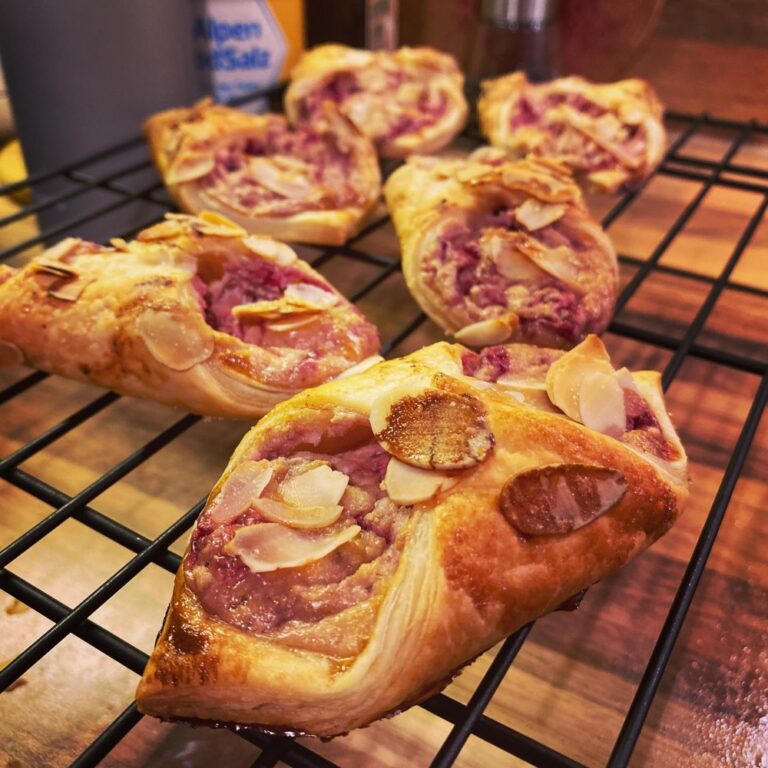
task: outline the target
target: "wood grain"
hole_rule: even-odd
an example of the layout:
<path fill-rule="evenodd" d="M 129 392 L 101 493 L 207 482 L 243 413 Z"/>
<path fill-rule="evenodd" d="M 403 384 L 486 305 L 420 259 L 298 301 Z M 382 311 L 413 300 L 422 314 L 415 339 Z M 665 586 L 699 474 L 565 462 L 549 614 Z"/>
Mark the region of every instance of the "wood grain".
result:
<path fill-rule="evenodd" d="M 686 514 L 669 534 L 624 569 L 591 589 L 577 612 L 552 614 L 539 620 L 485 714 L 591 767 L 605 764 L 718 487 L 758 385 L 758 377 L 690 357 L 668 391 L 668 405 L 691 459 L 692 495 Z M 762 425 L 735 493 L 700 588 L 634 756 L 632 766 L 768 766 L 768 515 L 768 426 Z M 66 766 L 131 700 L 138 677 L 75 637 L 68 637 L 23 677 L 23 683 L 0 697 L 0 766 Z M 92 507 L 150 538 L 157 535 L 211 488 L 248 424 L 204 419 L 91 502 Z M 123 398 L 24 463 L 21 468 L 72 495 L 183 415 L 156 404 Z M 131 558 L 132 553 L 71 519 L 14 561 L 8 569 L 73 607 Z M 249 766 L 259 750 L 233 734 L 159 723 L 145 717 L 105 759 L 105 766 Z M 450 724 L 419 708 L 328 743 L 303 742 L 342 767 L 426 766 L 450 730 Z M 710 279 L 722 268 L 757 202 L 755 195 L 720 189 L 713 191 L 661 260 Z M 0 455 L 6 455 L 100 394 L 97 388 L 51 377 L 0 407 Z M 620 252 L 642 262 L 649 257 L 665 232 L 699 188 L 699 183 L 659 176 L 609 231 Z M 149 653 L 170 595 L 172 574 L 151 564 L 93 615 L 93 621 Z M 682 337 L 711 288 L 708 281 L 654 272 L 619 317 L 624 323 Z M 699 341 L 767 359 L 765 298 L 730 291 L 721 298 Z M 387 337 L 419 313 L 397 272 L 364 297 L 360 305 Z M 0 598 L 0 660 L 10 659 L 49 627 L 50 622 L 6 596 Z M 51 510 L 0 479 L 0 546 L 8 543 Z M 608 333 L 606 340 L 615 360 L 634 368 L 664 368 L 672 354 L 668 351 Z M 733 275 L 739 282 L 766 288 L 767 230 L 762 227 Z M 521 761 L 472 736 L 456 764 L 472 768 L 525 765 Z M 337 255 L 322 270 L 347 292 L 376 274 Z M 468 668 L 445 692 L 462 703 L 468 701 L 493 657 L 490 651 Z M 394 350 L 402 354 L 443 337 L 434 325 L 426 321 Z M 372 234 L 362 246 L 383 254 L 398 254 L 390 227 Z M 730 139 L 713 133 L 690 149 L 719 157 Z M 27 374 L 26 370 L 0 370 L 0 388 Z M 609 210 L 611 200 L 591 200 L 596 214 Z M 622 282 L 627 283 L 637 266 L 622 267 Z M 184 536 L 173 549 L 183 551 Z"/>

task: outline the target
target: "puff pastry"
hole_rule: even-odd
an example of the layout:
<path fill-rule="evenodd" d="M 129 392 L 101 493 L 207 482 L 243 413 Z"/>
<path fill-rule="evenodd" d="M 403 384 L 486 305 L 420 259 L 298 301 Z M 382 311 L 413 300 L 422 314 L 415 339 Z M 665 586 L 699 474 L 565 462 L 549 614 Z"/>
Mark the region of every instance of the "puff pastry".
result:
<path fill-rule="evenodd" d="M 590 217 L 579 189 L 562 165 L 543 159 L 509 161 L 501 150 L 482 147 L 463 160 L 415 156 L 388 177 L 384 194 L 401 244 L 403 273 L 409 289 L 422 308 L 442 328 L 473 347 L 515 340 L 557 347 L 571 347 L 591 332 L 600 333 L 606 328 L 612 314 L 617 290 L 617 264 L 614 249 L 600 226 Z"/>
<path fill-rule="evenodd" d="M 411 48 L 403 47 L 394 52 L 361 50 L 339 45 L 324 45 L 307 52 L 292 71 L 290 84 L 285 96 L 285 108 L 290 120 L 296 124 L 315 121 L 327 100 L 334 102 L 360 130 L 374 142 L 380 154 L 385 157 L 398 158 L 412 154 L 433 152 L 449 143 L 463 128 L 467 115 L 467 106 L 463 91 L 464 79 L 453 57 L 428 47 Z"/>
<path fill-rule="evenodd" d="M 192 214 L 209 209 L 224 214 L 250 232 L 269 235 L 284 240 L 325 244 L 343 244 L 356 232 L 380 195 L 380 172 L 374 147 L 353 125 L 330 104 L 324 105 L 310 125 L 290 128 L 284 116 L 275 114 L 253 115 L 204 100 L 191 108 L 170 110 L 150 117 L 144 126 L 156 165 L 178 207 Z"/>
<path fill-rule="evenodd" d="M 580 77 L 567 77 L 540 84 L 530 84 L 523 72 L 517 72 L 500 78 L 484 82 L 478 108 L 482 131 L 494 145 L 506 148 L 518 156 L 533 155 L 555 159 L 563 163 L 593 186 L 604 191 L 612 192 L 623 186 L 639 183 L 655 169 L 664 154 L 665 134 L 662 121 L 663 107 L 649 83 L 638 79 L 630 79 L 608 84 L 594 84 Z"/>
<path fill-rule="evenodd" d="M 170 213 L 165 221 L 141 232 L 134 243 L 116 239 L 107 247 L 69 237 L 19 269 L 0 272 L 0 363 L 25 363 L 32 367 L 105 386 L 122 393 L 153 399 L 207 415 L 253 418 L 264 413 L 277 402 L 306 387 L 321 383 L 377 353 L 379 342 L 376 328 L 287 245 L 263 236 L 248 236 L 244 230 L 217 214 L 203 213 L 199 218 Z"/>
<path fill-rule="evenodd" d="M 258 726 L 270 731 L 334 736 L 415 704 L 442 688 L 458 669 L 507 635 L 612 572 L 663 534 L 679 515 L 687 497 L 686 456 L 666 412 L 657 373 L 616 371 L 600 341 L 594 336 L 569 353 L 513 345 L 472 352 L 459 345 L 439 344 L 307 391 L 276 407 L 242 440 L 198 520 L 176 581 L 170 608 L 137 692 L 139 710 L 159 717 Z"/>

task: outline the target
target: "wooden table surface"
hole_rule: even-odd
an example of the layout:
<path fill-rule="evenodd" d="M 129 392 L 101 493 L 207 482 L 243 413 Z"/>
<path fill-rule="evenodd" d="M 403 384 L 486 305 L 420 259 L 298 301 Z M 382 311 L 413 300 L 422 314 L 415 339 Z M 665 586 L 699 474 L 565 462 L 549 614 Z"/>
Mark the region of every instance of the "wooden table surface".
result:
<path fill-rule="evenodd" d="M 485 714 L 591 767 L 605 764 L 719 485 L 759 383 L 758 376 L 688 356 L 667 393 L 667 404 L 689 454 L 692 494 L 685 515 L 668 535 L 621 571 L 591 589 L 578 610 L 539 619 Z M 761 424 L 689 614 L 632 759 L 631 766 L 745 766 L 767 768 L 768 757 L 768 424 Z M 70 634 L 0 698 L 0 766 L 62 766 L 70 763 L 131 701 L 138 676 Z M 152 539 L 208 492 L 249 424 L 204 418 L 90 503 L 92 507 Z M 123 397 L 21 465 L 21 469 L 73 495 L 183 415 L 165 406 Z M 9 569 L 69 606 L 75 606 L 131 558 L 132 553 L 71 518 L 10 564 Z M 259 750 L 233 733 L 166 724 L 144 717 L 102 763 L 107 766 L 251 766 Z M 450 729 L 450 724 L 419 707 L 325 744 L 309 740 L 308 746 L 342 766 L 427 766 Z M 660 261 L 707 276 L 717 276 L 761 198 L 759 194 L 718 188 L 709 192 L 698 210 Z M 608 231 L 621 254 L 643 261 L 700 187 L 700 183 L 666 176 L 655 178 Z M 51 376 L 0 408 L 0 456 L 9 453 L 101 394 L 99 389 Z M 93 621 L 149 653 L 171 594 L 172 574 L 150 564 L 92 616 Z M 711 284 L 671 274 L 653 273 L 620 314 L 619 321 L 681 338 L 708 294 Z M 697 341 L 768 361 L 768 314 L 765 297 L 726 289 Z M 360 305 L 387 338 L 419 313 L 397 272 L 365 297 Z M 0 662 L 13 658 L 52 624 L 34 611 L 0 592 Z M 4 546 L 52 510 L 0 478 L 0 546 Z M 737 282 L 768 290 L 768 223 L 759 228 L 732 277 Z M 615 361 L 633 368 L 665 368 L 671 352 L 608 333 L 606 341 Z M 526 764 L 472 735 L 455 764 L 465 768 Z M 488 652 L 465 671 L 445 692 L 463 703 L 469 699 L 494 655 Z M 350 271 L 349 261 L 334 257 L 323 270 L 347 293 L 374 273 L 365 266 Z M 728 137 L 713 131 L 691 143 L 686 151 L 717 160 L 727 147 Z M 394 353 L 403 353 L 443 337 L 431 323 L 423 323 Z M 398 252 L 389 226 L 360 245 L 384 253 Z M 747 145 L 737 160 L 768 167 L 768 149 L 758 141 Z M 0 389 L 28 374 L 24 369 L 1 369 Z M 614 200 L 597 198 L 589 200 L 597 217 L 609 209 Z M 638 267 L 622 266 L 623 285 Z M 172 549 L 181 554 L 187 536 L 181 536 Z"/>

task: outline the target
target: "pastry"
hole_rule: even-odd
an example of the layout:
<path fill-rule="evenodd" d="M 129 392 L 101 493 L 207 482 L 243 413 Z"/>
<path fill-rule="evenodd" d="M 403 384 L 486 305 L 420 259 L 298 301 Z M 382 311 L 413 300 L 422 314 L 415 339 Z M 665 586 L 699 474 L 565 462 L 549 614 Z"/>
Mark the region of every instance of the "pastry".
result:
<path fill-rule="evenodd" d="M 456 671 L 509 634 L 614 571 L 664 533 L 680 513 L 688 493 L 685 454 L 666 412 L 657 373 L 616 371 L 599 339 L 593 336 L 572 351 L 542 350 L 512 345 L 475 352 L 445 342 L 307 391 L 276 407 L 242 440 L 198 520 L 176 580 L 169 611 L 137 692 L 139 711 L 163 718 L 257 726 L 269 731 L 335 736 L 420 702 L 446 685 Z"/>
<path fill-rule="evenodd" d="M 562 165 L 543 159 L 509 161 L 501 150 L 482 147 L 463 160 L 415 156 L 389 176 L 384 193 L 402 248 L 402 271 L 411 293 L 431 319 L 461 342 L 474 346 L 516 341 L 559 347 L 571 347 L 591 332 L 600 333 L 606 328 L 612 314 L 617 290 L 617 263 L 613 247 L 601 227 L 591 218 L 578 188 Z"/>
<path fill-rule="evenodd" d="M 170 213 L 165 221 L 141 232 L 133 243 L 113 239 L 111 248 L 69 237 L 18 269 L 6 268 L 0 275 L 0 363 L 21 364 L 101 385 L 122 393 L 156 400 L 207 415 L 254 418 L 299 390 L 323 382 L 377 353 L 379 342 L 376 328 L 287 245 L 264 236 L 248 236 L 244 230 L 217 214 L 203 213 L 199 218 Z"/>
<path fill-rule="evenodd" d="M 254 115 L 204 101 L 191 108 L 170 110 L 150 117 L 144 124 L 154 161 L 172 197 L 181 209 L 194 214 L 206 209 L 221 212 L 251 233 L 271 235 L 277 239 L 322 244 L 342 244 L 355 234 L 380 195 L 380 174 L 376 153 L 370 142 L 344 117 L 329 104 L 317 114 L 311 124 L 291 129 L 284 116 L 274 114 Z"/>
<path fill-rule="evenodd" d="M 563 163 L 593 186 L 609 193 L 623 186 L 637 184 L 651 174 L 662 159 L 665 143 L 665 134 L 662 121 L 663 107 L 649 84 L 639 79 L 630 79 L 608 84 L 594 84 L 580 77 L 567 77 L 540 84 L 530 84 L 523 72 L 517 72 L 483 83 L 478 109 L 482 131 L 494 145 L 508 149 L 515 156 L 533 155 L 555 159 Z"/>
<path fill-rule="evenodd" d="M 337 104 L 343 113 L 367 136 L 372 140 L 383 157 L 398 158 L 411 154 L 433 152 L 449 143 L 463 128 L 468 113 L 463 91 L 464 78 L 452 56 L 427 47 L 412 48 L 404 47 L 393 52 L 360 50 L 340 45 L 323 45 L 305 53 L 291 73 L 291 81 L 285 96 L 285 109 L 290 120 L 296 124 L 314 123 L 328 99 Z"/>

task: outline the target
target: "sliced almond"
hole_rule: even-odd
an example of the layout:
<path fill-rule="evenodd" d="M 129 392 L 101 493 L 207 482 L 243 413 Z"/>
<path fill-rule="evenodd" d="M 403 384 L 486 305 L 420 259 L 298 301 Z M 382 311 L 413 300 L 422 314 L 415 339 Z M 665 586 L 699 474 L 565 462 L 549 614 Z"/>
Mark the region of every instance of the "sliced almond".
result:
<path fill-rule="evenodd" d="M 81 238 L 68 237 L 51 247 L 45 250 L 39 257 L 39 262 L 57 262 L 69 254 L 83 242 Z"/>
<path fill-rule="evenodd" d="M 607 351 L 597 336 L 590 335 L 585 340 L 554 362 L 550 367 L 546 377 L 546 390 L 551 401 L 567 415 L 574 420 L 581 421 L 581 415 L 579 405 L 581 383 L 584 377 L 597 371 L 601 371 L 612 376 L 614 372 Z"/>
<path fill-rule="evenodd" d="M 252 158 L 249 164 L 249 170 L 254 179 L 262 186 L 280 196 L 290 199 L 304 199 L 313 195 L 316 187 L 307 177 L 298 174 L 295 170 L 284 171 L 276 166 L 271 159 L 263 157 Z"/>
<path fill-rule="evenodd" d="M 299 329 L 316 322 L 321 317 L 317 312 L 307 314 L 296 317 L 291 317 L 287 320 L 267 320 L 268 330 L 279 333 L 288 332 Z"/>
<path fill-rule="evenodd" d="M 615 372 L 616 379 L 621 387 L 626 390 L 634 391 L 639 393 L 637 385 L 631 372 L 626 367 L 622 367 Z"/>
<path fill-rule="evenodd" d="M 617 380 L 613 372 L 596 371 L 584 376 L 579 389 L 579 407 L 582 423 L 589 428 L 618 439 L 626 431 L 626 410 L 624 398 L 624 391 Z"/>
<path fill-rule="evenodd" d="M 206 176 L 214 170 L 215 164 L 214 158 L 209 154 L 203 154 L 199 155 L 188 155 L 179 157 L 167 170 L 165 176 L 165 182 L 169 185 L 174 185 L 189 182 Z"/>
<path fill-rule="evenodd" d="M 338 504 L 349 482 L 349 477 L 344 473 L 333 470 L 330 466 L 323 464 L 287 478 L 281 484 L 279 490 L 280 495 L 287 503 L 297 507 L 328 506 Z"/>
<path fill-rule="evenodd" d="M 279 569 L 303 566 L 321 559 L 355 537 L 362 529 L 355 524 L 335 533 L 320 535 L 297 531 L 276 523 L 261 523 L 240 528 L 224 548 L 225 553 L 238 557 L 254 573 L 272 572 Z"/>
<path fill-rule="evenodd" d="M 271 479 L 273 472 L 272 467 L 265 461 L 255 461 L 247 460 L 238 465 L 230 474 L 216 496 L 208 507 L 207 512 L 213 522 L 219 524 L 231 522 L 252 506 L 253 502 L 259 497 Z"/>
<path fill-rule="evenodd" d="M 383 362 L 384 358 L 380 355 L 374 355 L 361 361 L 355 365 L 347 369 L 337 376 L 336 379 L 340 379 L 347 378 L 367 370 L 377 364 Z"/>
<path fill-rule="evenodd" d="M 149 351 L 156 360 L 169 368 L 179 371 L 187 370 L 209 358 L 214 351 L 214 341 L 212 333 L 202 334 L 194 318 L 184 316 L 178 317 L 171 313 L 153 309 L 147 309 L 136 319 L 136 329 Z"/>
<path fill-rule="evenodd" d="M 573 251 L 566 246 L 558 246 L 554 248 L 548 248 L 535 239 L 522 232 L 516 232 L 515 247 L 536 265 L 541 270 L 555 277 L 576 290 L 581 291 L 578 265 L 570 261 L 574 256 Z"/>
<path fill-rule="evenodd" d="M 48 293 L 51 296 L 64 301 L 74 302 L 78 299 L 85 289 L 94 280 L 80 278 L 73 280 L 67 280 L 60 285 L 49 288 Z"/>
<path fill-rule="evenodd" d="M 263 320 L 267 321 L 285 319 L 296 315 L 317 314 L 321 309 L 306 304 L 287 301 L 281 298 L 276 300 L 266 300 L 233 306 L 232 311 L 233 316 L 241 320 Z"/>
<path fill-rule="evenodd" d="M 560 219 L 565 214 L 566 206 L 561 204 L 551 204 L 543 203 L 534 198 L 527 198 L 519 207 L 515 209 L 515 216 L 517 220 L 530 231 L 534 231 L 546 227 Z"/>
<path fill-rule="evenodd" d="M 450 487 L 456 484 L 457 480 L 445 474 L 432 470 L 427 470 L 411 466 L 402 462 L 395 458 L 391 458 L 387 466 L 382 486 L 391 500 L 398 504 L 409 505 L 430 499 L 439 491 Z"/>
<path fill-rule="evenodd" d="M 20 348 L 11 342 L 3 340 L 0 340 L 0 367 L 12 367 L 20 365 L 24 363 L 24 357 Z"/>
<path fill-rule="evenodd" d="M 255 500 L 253 506 L 265 517 L 272 522 L 279 523 L 293 528 L 304 529 L 314 529 L 323 528 L 333 524 L 340 516 L 343 510 L 342 505 L 310 506 L 297 506 L 281 502 L 277 500 L 264 498 Z"/>
<path fill-rule="evenodd" d="M 126 251 L 129 249 L 129 245 L 127 241 L 122 238 L 111 238 L 109 242 L 112 247 L 119 251 Z"/>
<path fill-rule="evenodd" d="M 291 283 L 286 288 L 284 292 L 284 298 L 303 303 L 321 309 L 326 309 L 338 304 L 338 296 L 333 292 L 308 283 Z"/>
<path fill-rule="evenodd" d="M 472 347 L 479 347 L 503 343 L 511 337 L 517 325 L 517 317 L 513 314 L 509 314 L 502 317 L 492 318 L 471 324 L 455 332 L 454 336 L 457 341 Z"/>
<path fill-rule="evenodd" d="M 484 405 L 474 394 L 450 392 L 436 388 L 428 388 L 414 394 L 412 386 L 405 383 L 376 398 L 371 408 L 370 423 L 377 441 L 391 454 L 407 464 L 425 469 L 449 470 L 475 466 L 488 456 L 494 445 L 494 438 L 487 425 Z"/>
<path fill-rule="evenodd" d="M 151 227 L 140 232 L 137 237 L 137 240 L 144 242 L 169 239 L 177 237 L 184 233 L 185 227 L 177 220 L 173 219 L 169 219 L 156 224 Z"/>
<path fill-rule="evenodd" d="M 494 264 L 501 275 L 509 280 L 518 281 L 527 281 L 539 279 L 543 276 L 541 270 L 532 262 L 530 258 L 517 249 L 516 244 L 517 239 L 514 233 L 504 230 L 493 228 L 485 231 L 481 236 L 479 246 L 483 255 L 488 257 Z"/>
<path fill-rule="evenodd" d="M 505 387 L 509 387 L 524 390 L 546 391 L 546 381 L 544 376 L 537 378 L 532 378 L 524 373 L 517 373 L 507 372 L 498 377 L 495 384 Z"/>
<path fill-rule="evenodd" d="M 286 266 L 296 261 L 298 257 L 293 249 L 283 243 L 268 237 L 250 236 L 243 239 L 243 243 L 249 250 L 258 255 L 274 261 L 282 266 Z"/>
<path fill-rule="evenodd" d="M 71 279 L 79 276 L 79 272 L 58 262 L 53 262 L 45 260 L 34 260 L 32 265 L 36 271 L 57 277 Z"/>
<path fill-rule="evenodd" d="M 578 464 L 563 464 L 541 467 L 521 473 L 507 482 L 502 490 L 499 502 L 501 513 L 517 530 L 526 535 L 549 535 L 565 533 L 584 527 L 614 507 L 623 497 L 627 488 L 626 480 L 620 471 L 603 467 Z"/>

